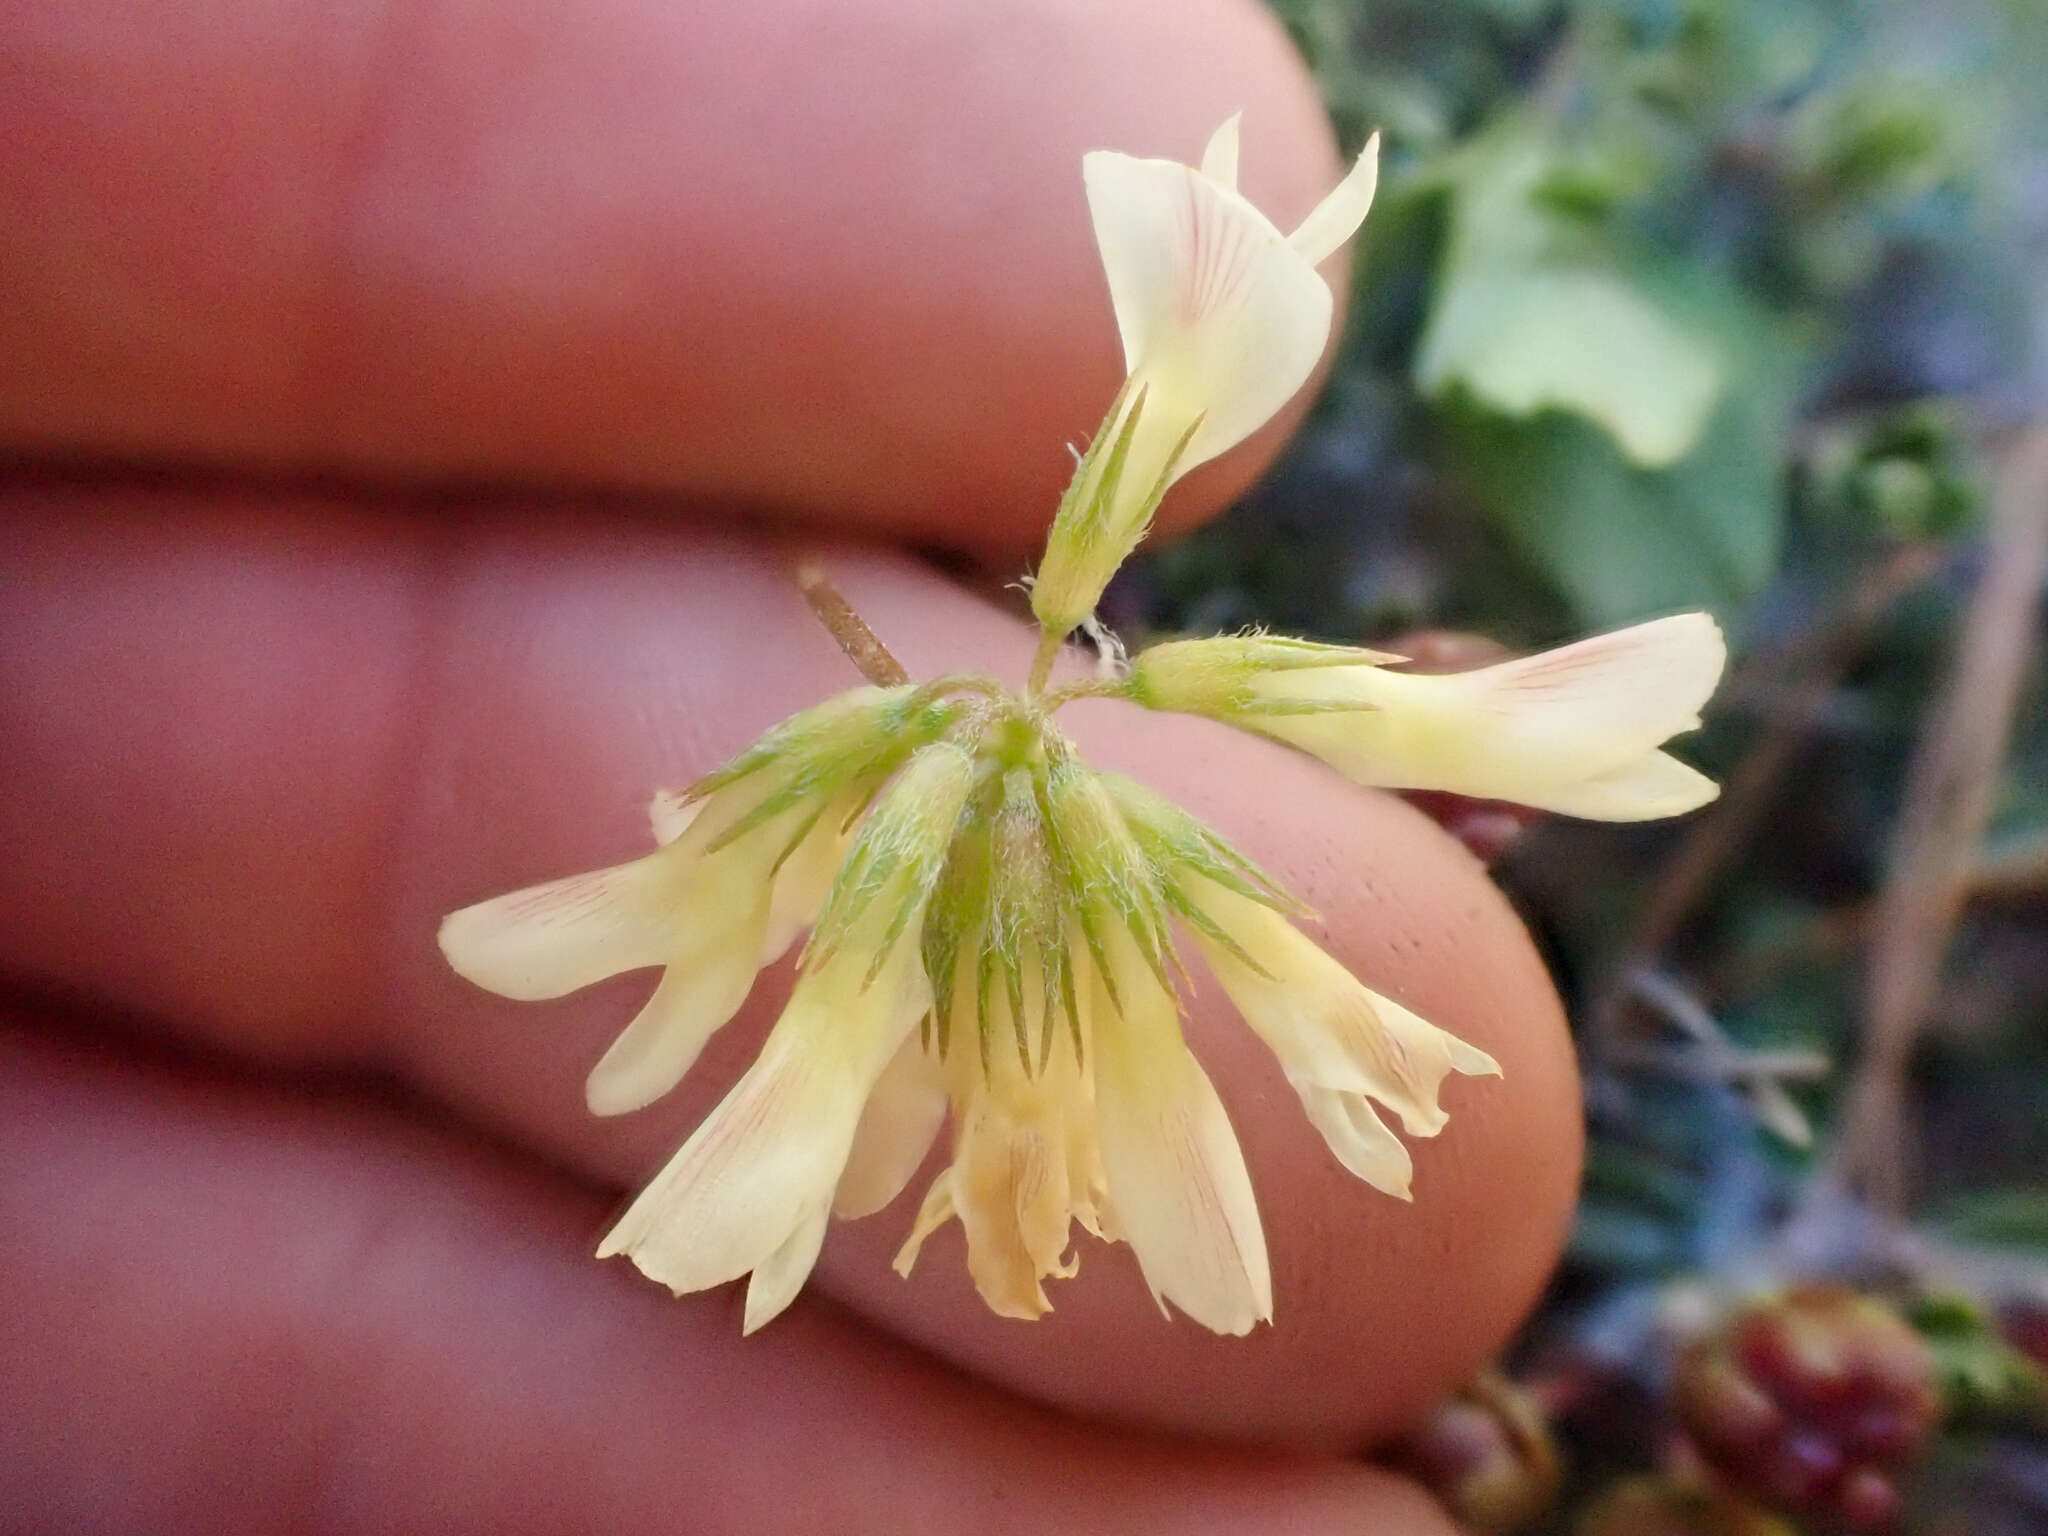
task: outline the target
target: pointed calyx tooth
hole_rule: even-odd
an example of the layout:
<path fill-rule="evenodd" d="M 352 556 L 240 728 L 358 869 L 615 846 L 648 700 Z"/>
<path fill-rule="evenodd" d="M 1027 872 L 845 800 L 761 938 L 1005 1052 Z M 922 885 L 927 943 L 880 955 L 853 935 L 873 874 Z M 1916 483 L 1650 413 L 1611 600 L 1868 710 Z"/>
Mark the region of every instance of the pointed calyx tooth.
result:
<path fill-rule="evenodd" d="M 1187 447 L 1201 423 L 1200 415 L 1180 426 L 1178 437 L 1158 439 L 1149 429 L 1162 413 L 1147 414 L 1148 386 L 1127 382 L 1080 461 L 1056 512 L 1040 569 L 1032 585 L 1032 610 L 1046 633 L 1064 635 L 1087 622 L 1104 588 L 1144 535 L 1177 474 Z M 1134 462 L 1133 443 L 1141 445 Z"/>
<path fill-rule="evenodd" d="M 1058 882 L 1039 799 L 1038 778 L 1043 763 L 1008 767 L 1001 777 L 1001 801 L 991 832 L 992 874 L 989 919 L 978 982 L 981 1020 L 988 1019 L 988 993 L 1000 986 L 1012 1024 L 1015 1050 L 1027 1075 L 1049 1054 L 1063 997 L 1071 995 L 1071 979 L 1066 968 L 1065 924 Z M 1027 1024 L 1034 1011 L 1026 1000 L 1026 990 L 1036 991 L 1041 1030 L 1037 1040 L 1027 1036 Z M 992 1041 L 985 1026 L 981 1032 L 983 1053 L 1006 1047 L 1006 1042 Z"/>
<path fill-rule="evenodd" d="M 985 1066 L 996 1050 L 1011 1051 L 1028 1077 L 1043 1068 L 1063 1020 L 1077 1052 L 1081 1048 L 1069 935 L 1071 895 L 1048 822 L 1051 761 L 1071 754 L 1040 712 L 1019 710 L 1000 714 L 978 740 L 974 786 L 949 847 L 925 916 L 921 941 L 925 967 L 934 985 L 935 1003 L 926 1033 L 937 1055 L 948 1056 L 967 1029 Z"/>
<path fill-rule="evenodd" d="M 1126 933 L 1155 977 L 1170 988 L 1167 968 L 1171 955 L 1171 940 L 1162 896 L 1152 863 L 1124 821 L 1103 777 L 1068 753 L 1049 763 L 1045 783 L 1045 810 L 1051 845 L 1069 900 L 1069 910 L 1113 1006 L 1122 1006 L 1115 967 L 1110 961 L 1112 934 Z"/>
<path fill-rule="evenodd" d="M 1098 775 L 1129 831 L 1152 865 L 1155 882 L 1177 913 L 1187 905 L 1179 890 L 1190 876 L 1198 876 L 1280 911 L 1304 917 L 1309 910 L 1223 837 L 1177 804 L 1134 780 L 1110 771 Z"/>

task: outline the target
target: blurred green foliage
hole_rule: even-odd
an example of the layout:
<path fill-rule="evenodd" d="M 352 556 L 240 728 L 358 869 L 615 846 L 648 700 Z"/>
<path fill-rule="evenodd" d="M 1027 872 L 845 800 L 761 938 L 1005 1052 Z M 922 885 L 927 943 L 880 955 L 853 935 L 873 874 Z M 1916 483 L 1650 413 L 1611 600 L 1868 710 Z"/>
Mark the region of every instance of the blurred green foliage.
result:
<path fill-rule="evenodd" d="M 1953 1294 L 1935 1294 L 1918 1302 L 1909 1319 L 1931 1346 L 1951 1419 L 1976 1423 L 2012 1420 L 2038 1414 L 2048 1403 L 2048 1379 L 2037 1366 L 2002 1338 L 1996 1322 L 1969 1298 Z"/>
<path fill-rule="evenodd" d="M 1346 145 L 1385 130 L 1385 176 L 1358 255 L 1349 333 L 1316 430 L 1248 514 L 1210 536 L 1224 553 L 1183 545 L 1140 574 L 1126 616 L 1164 625 L 1219 616 L 1218 573 L 1276 529 L 1299 554 L 1321 556 L 1286 509 L 1310 481 L 1328 519 L 1387 525 L 1337 542 L 1341 576 L 1280 596 L 1291 617 L 1343 634 L 1413 622 L 1482 623 L 1533 640 L 1700 604 L 1740 621 L 1797 554 L 1798 478 L 1810 468 L 1828 481 L 1815 503 L 1844 532 L 1880 538 L 1955 533 L 1975 507 L 1965 417 L 1942 400 L 2025 394 L 2041 377 L 2043 115 L 2035 68 L 2048 63 L 2048 11 L 2035 0 L 1451 0 L 1277 0 L 1276 8 L 1315 69 Z M 1430 553 L 1463 542 L 1505 557 L 1425 572 L 1377 557 L 1404 540 Z M 1244 582 L 1247 608 L 1263 608 L 1268 556 Z M 1478 524 L 1446 537 L 1413 525 Z"/>
<path fill-rule="evenodd" d="M 1636 998 L 1610 1018 L 1644 918 L 1700 821 L 1629 829 L 1542 822 L 1496 871 L 1545 947 L 1578 1029 L 1587 1072 L 1590 1157 L 1570 1261 L 1523 1349 L 1630 1358 L 1661 1287 L 1679 1277 L 1752 1275 L 1798 1218 L 1831 1158 L 1844 1077 L 1859 1048 L 1869 916 L 1885 877 L 1905 765 L 1924 727 L 1976 575 L 1998 433 L 2044 416 L 2048 378 L 2048 0 L 1271 0 L 1319 78 L 1346 149 L 1385 132 L 1382 188 L 1356 253 L 1347 329 L 1324 396 L 1288 455 L 1229 517 L 1129 567 L 1104 605 L 1125 632 L 1266 624 L 1328 638 L 1381 642 L 1415 628 L 1475 629 L 1529 647 L 1683 608 L 1711 608 L 1735 640 L 1739 668 L 1684 753 L 1724 778 L 1776 742 L 1789 745 L 1751 833 L 1648 958 L 1695 1000 L 1728 1051 L 1824 1053 L 1835 1070 L 1784 1082 L 1819 1130 L 1811 1149 L 1767 1131 L 1739 1078 L 1711 1067 L 1694 1034 Z M 1906 1139 L 1920 1182 L 1916 1217 L 1928 1239 L 2048 1287 L 2048 687 L 2037 662 L 2020 707 L 1986 857 L 1984 896 L 1968 905 L 1918 1062 Z M 2048 1495 L 2012 1494 L 2012 1477 L 2048 1490 L 2048 1444 L 2001 1433 L 1992 1450 L 1958 1441 L 1938 1478 L 1944 1531 L 2048 1530 Z M 1928 1312 L 1959 1402 L 2006 1401 L 2039 1384 L 1984 1324 Z"/>

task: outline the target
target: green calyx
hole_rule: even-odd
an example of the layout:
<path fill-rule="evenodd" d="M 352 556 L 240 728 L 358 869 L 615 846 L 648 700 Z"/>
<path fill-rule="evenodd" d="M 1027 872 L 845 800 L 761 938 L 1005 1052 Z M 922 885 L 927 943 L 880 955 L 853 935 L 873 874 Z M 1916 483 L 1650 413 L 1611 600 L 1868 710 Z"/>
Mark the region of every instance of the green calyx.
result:
<path fill-rule="evenodd" d="M 1121 696 L 1150 709 L 1203 715 L 1228 721 L 1238 717 L 1319 713 L 1370 708 L 1369 703 L 1340 696 L 1301 697 L 1261 686 L 1273 675 L 1303 671 L 1380 666 L 1406 659 L 1389 653 L 1252 632 L 1240 635 L 1167 642 L 1149 648 L 1134 659 L 1122 685 Z"/>
<path fill-rule="evenodd" d="M 1072 970 L 1055 861 L 1040 806 L 1043 753 L 1018 763 L 996 754 L 984 759 L 980 781 L 955 840 L 924 925 L 923 944 L 926 969 L 933 982 L 935 1044 L 942 1054 L 950 1048 L 959 1014 L 970 1015 L 984 1067 L 993 1050 L 1013 1048 L 1026 1075 L 1043 1070 L 1064 1017 L 1078 1053 L 1080 1040 Z"/>
<path fill-rule="evenodd" d="M 1075 471 L 1057 509 L 1047 541 L 1045 557 L 1032 590 L 1032 609 L 1048 636 L 1063 636 L 1088 619 L 1105 585 L 1144 536 L 1201 421 L 1200 414 L 1183 430 L 1160 466 L 1149 473 L 1131 465 L 1131 454 L 1148 401 L 1148 389 L 1127 380 Z"/>
<path fill-rule="evenodd" d="M 894 781 L 877 798 L 836 877 L 805 952 L 805 966 L 825 964 L 858 930 L 860 942 L 873 951 L 867 978 L 871 981 L 911 923 L 922 915 L 942 871 L 975 778 L 976 760 L 965 745 L 944 739 L 916 749 Z"/>
<path fill-rule="evenodd" d="M 1161 892 L 1152 866 L 1121 817 L 1102 777 L 1065 750 L 1049 766 L 1042 800 L 1052 844 L 1062 877 L 1064 901 L 1113 1006 L 1121 1009 L 1122 1001 L 1105 939 L 1111 924 L 1125 928 L 1160 984 L 1172 991 L 1166 967 L 1172 951 Z"/>
<path fill-rule="evenodd" d="M 831 801 L 849 794 L 876 788 L 918 748 L 939 738 L 959 717 L 961 706 L 951 699 L 930 696 L 926 690 L 906 686 L 888 689 L 864 686 L 833 697 L 776 725 L 723 767 L 693 784 L 684 794 L 687 801 L 705 800 L 750 779 L 759 796 L 711 838 L 704 851 L 712 853 L 802 805 L 812 813 L 803 825 L 806 832 Z"/>
<path fill-rule="evenodd" d="M 1311 916 L 1308 909 L 1214 831 L 1164 797 L 1121 775 L 1106 773 L 1101 776 L 1108 793 L 1152 867 L 1164 904 L 1183 922 L 1263 976 L 1266 970 L 1200 907 L 1186 887 L 1188 878 L 1200 878 L 1292 917 Z"/>
<path fill-rule="evenodd" d="M 1272 880 L 1197 818 L 1127 778 L 1090 769 L 1050 719 L 1067 698 L 1116 686 L 1078 685 L 1024 698 L 979 675 L 959 675 L 926 684 L 857 688 L 786 720 L 689 792 L 718 820 L 699 834 L 707 852 L 771 825 L 785 857 L 829 816 L 857 827 L 803 954 L 808 969 L 851 950 L 863 955 L 866 986 L 905 940 L 915 943 L 933 994 L 924 1039 L 942 1057 L 969 1028 L 984 1071 L 1006 1050 L 1028 1077 L 1044 1072 L 1063 1032 L 1079 1061 L 1084 1041 L 1078 965 L 1091 960 L 1110 1011 L 1121 1014 L 1131 984 L 1174 989 L 1173 920 L 1238 953 L 1186 891 L 1197 877 L 1281 911 L 1302 911 Z M 1240 635 L 1205 657 L 1191 641 L 1177 648 L 1198 670 L 1237 657 L 1240 671 L 1261 659 L 1285 669 L 1358 664 L 1359 651 Z M 1144 963 L 1141 982 L 1117 970 L 1120 929 Z"/>

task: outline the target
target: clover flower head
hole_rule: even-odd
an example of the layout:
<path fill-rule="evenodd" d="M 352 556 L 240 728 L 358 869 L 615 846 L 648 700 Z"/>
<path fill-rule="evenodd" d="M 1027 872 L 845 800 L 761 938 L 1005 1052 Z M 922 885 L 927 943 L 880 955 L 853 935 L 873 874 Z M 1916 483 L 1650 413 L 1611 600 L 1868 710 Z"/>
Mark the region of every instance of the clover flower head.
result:
<path fill-rule="evenodd" d="M 895 1266 L 908 1275 L 930 1233 L 958 1219 L 974 1284 L 996 1313 L 1029 1320 L 1051 1309 L 1045 1283 L 1077 1272 L 1072 1228 L 1130 1246 L 1154 1296 L 1217 1332 L 1239 1335 L 1273 1314 L 1270 1274 L 1253 1185 L 1219 1096 L 1183 1038 L 1176 975 L 1190 945 L 1276 1059 L 1336 1160 L 1377 1191 L 1412 1198 L 1411 1140 L 1443 1132 L 1448 1078 L 1499 1073 L 1492 1057 L 1360 982 L 1295 926 L 1301 906 L 1215 831 L 1144 785 L 1089 767 L 1053 720 L 1060 705 L 1085 694 L 1205 717 L 1300 748 L 1368 786 L 1441 789 L 1607 820 L 1672 815 L 1711 799 L 1713 785 L 1662 748 L 1694 725 L 1725 661 L 1713 621 L 1690 613 L 1463 674 L 1418 676 L 1391 654 L 1257 633 L 1161 643 L 1095 681 L 1050 686 L 1051 664 L 1180 474 L 1248 437 L 1304 385 L 1328 342 L 1334 298 L 1315 266 L 1355 232 L 1373 197 L 1377 141 L 1301 227 L 1284 236 L 1236 191 L 1237 119 L 1215 134 L 1197 167 L 1096 151 L 1083 173 L 1129 373 L 1060 504 L 1031 596 L 1042 642 L 1023 689 L 974 673 L 914 683 L 827 583 L 806 581 L 813 606 L 869 680 L 776 726 L 713 774 L 651 806 L 655 849 L 637 860 L 482 902 L 445 919 L 440 944 L 458 973 L 512 999 L 550 999 L 620 972 L 661 968 L 652 995 L 590 1072 L 587 1101 L 601 1116 L 637 1110 L 672 1089 L 770 965 L 807 932 L 791 996 L 754 1062 L 602 1241 L 680 1295 L 748 1276 L 744 1328 L 756 1329 L 789 1305 L 813 1267 L 830 1221 L 876 1213 L 902 1194 L 949 1123 L 950 1159 L 927 1187 Z"/>

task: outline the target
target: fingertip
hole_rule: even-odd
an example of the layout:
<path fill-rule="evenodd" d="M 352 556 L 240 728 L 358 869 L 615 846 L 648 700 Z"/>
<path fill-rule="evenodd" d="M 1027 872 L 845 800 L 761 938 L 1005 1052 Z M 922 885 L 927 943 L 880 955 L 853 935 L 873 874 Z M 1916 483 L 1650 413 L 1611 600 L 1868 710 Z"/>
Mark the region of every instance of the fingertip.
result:
<path fill-rule="evenodd" d="M 721 497 L 815 523 L 879 531 L 1015 562 L 1034 550 L 1067 474 L 1063 443 L 1092 433 L 1118 382 L 1115 333 L 1081 195 L 1080 154 L 1095 145 L 1192 159 L 1221 115 L 1244 108 L 1246 191 L 1282 222 L 1301 216 L 1335 177 L 1329 128 L 1311 81 L 1276 19 L 1252 0 L 1134 0 L 1113 6 L 871 0 L 853 22 L 839 0 L 601 0 L 581 6 L 407 6 L 393 45 L 383 11 L 238 1 L 171 28 L 113 0 L 74 0 L 28 28 L 0 66 L 0 166 L 19 218 L 1 260 L 1 435 L 33 448 L 420 477 L 576 483 Z M 1176 493 L 1162 526 L 1185 526 L 1237 494 L 1288 430 L 1281 422 Z"/>

